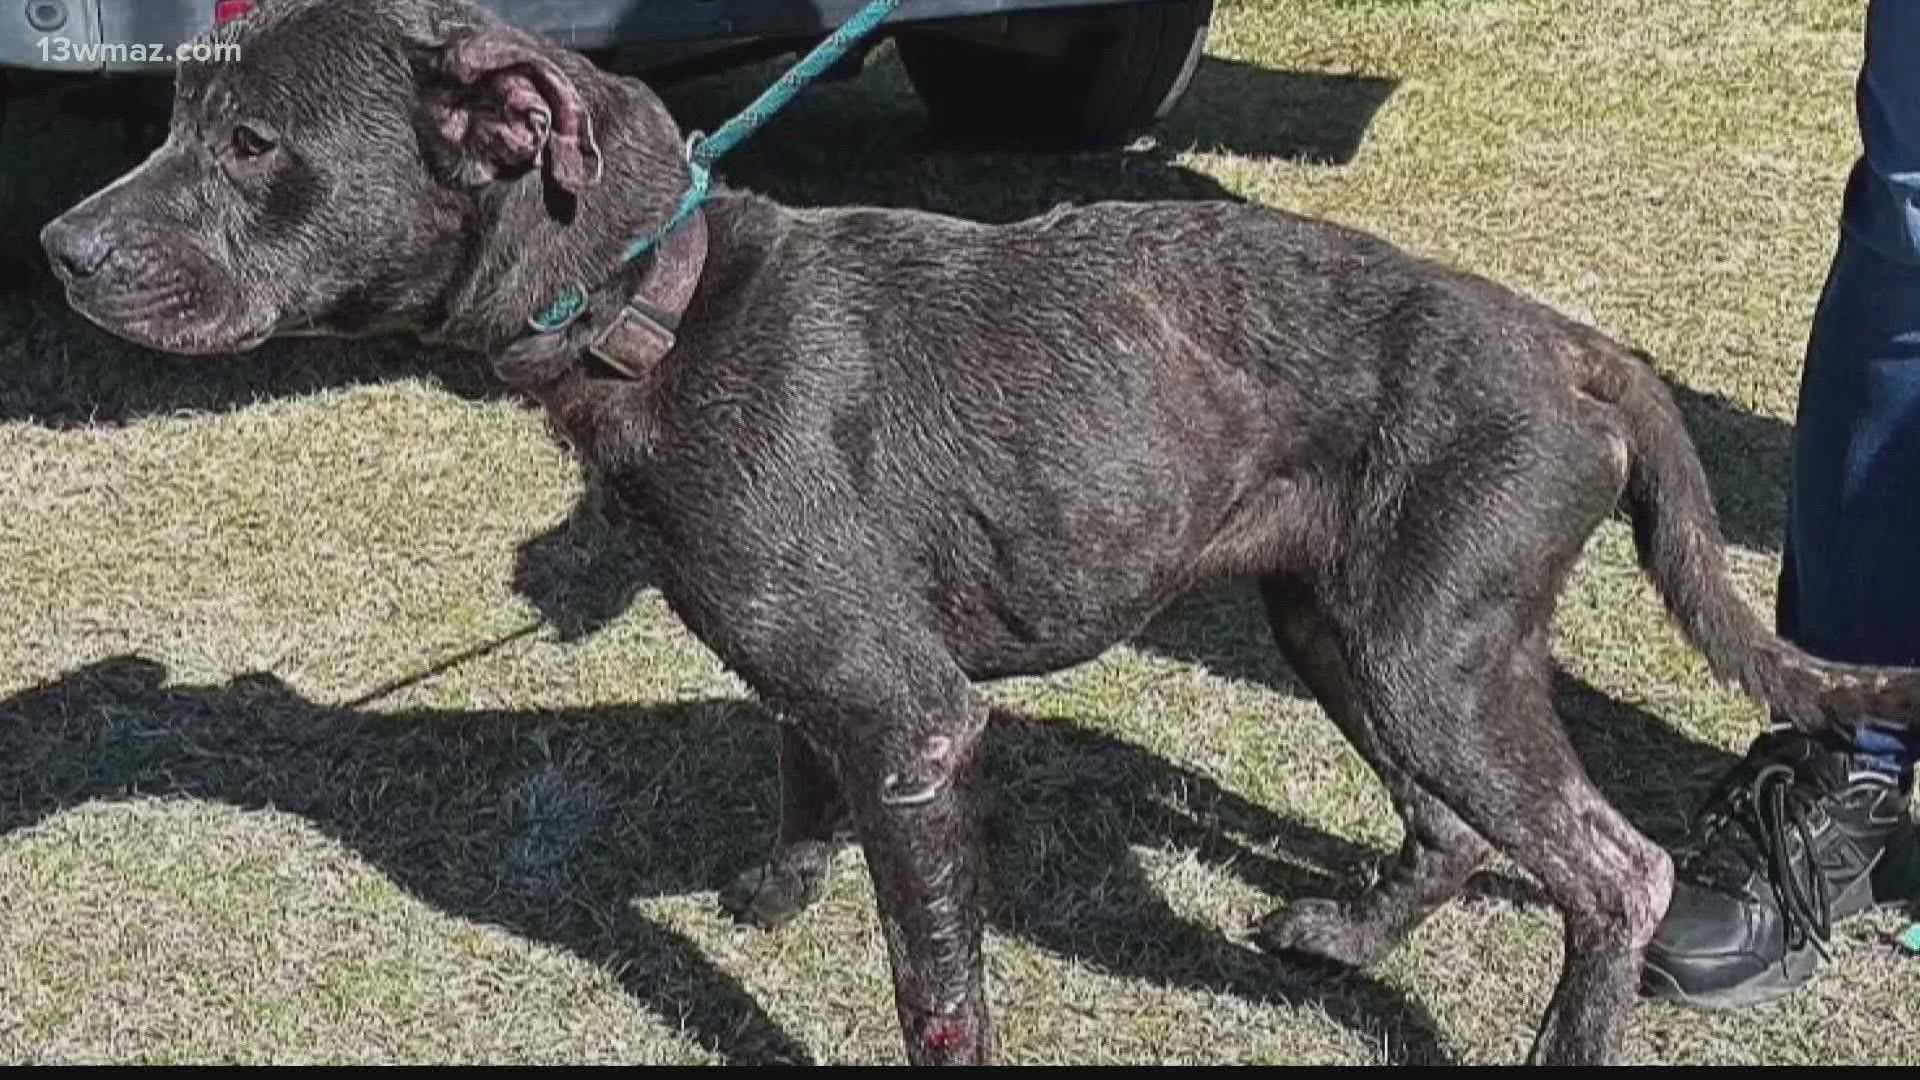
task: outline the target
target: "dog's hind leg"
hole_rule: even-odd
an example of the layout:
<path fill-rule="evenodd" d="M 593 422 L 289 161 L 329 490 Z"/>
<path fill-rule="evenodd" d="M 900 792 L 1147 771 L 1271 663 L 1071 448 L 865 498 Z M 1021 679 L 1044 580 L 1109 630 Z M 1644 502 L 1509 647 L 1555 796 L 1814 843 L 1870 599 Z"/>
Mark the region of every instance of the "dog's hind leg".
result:
<path fill-rule="evenodd" d="M 1379 753 L 1361 717 L 1342 661 L 1332 644 L 1338 639 L 1306 594 L 1272 578 L 1261 585 L 1270 626 L 1288 662 L 1387 787 L 1403 823 L 1405 840 L 1383 877 L 1352 899 L 1302 898 L 1267 916 L 1256 930 L 1255 939 L 1265 949 L 1364 970 L 1379 961 L 1440 906 L 1455 896 L 1489 851 L 1488 844 L 1447 807 Z"/>
<path fill-rule="evenodd" d="M 1476 846 L 1457 837 L 1473 833 L 1529 871 L 1563 916 L 1565 949 L 1561 975 L 1533 1048 L 1533 1061 L 1557 1064 L 1602 1064 L 1615 1056 L 1636 996 L 1641 955 L 1671 900 L 1672 866 L 1667 854 L 1632 828 L 1591 783 L 1551 705 L 1548 634 L 1558 589 L 1619 490 L 1618 457 L 1609 455 L 1604 429 L 1576 424 L 1491 425 L 1462 433 L 1458 454 L 1431 454 L 1432 474 L 1387 474 L 1378 498 L 1357 504 L 1378 515 L 1355 523 L 1348 547 L 1320 565 L 1297 597 L 1269 588 L 1277 629 L 1296 663 L 1359 750 L 1396 792 L 1416 836 L 1415 813 L 1448 825 L 1435 831 L 1438 870 L 1405 875 L 1412 885 L 1390 886 L 1381 895 L 1406 897 L 1393 910 L 1418 909 L 1422 884 L 1435 896 L 1456 883 Z M 1401 794 L 1410 789 L 1444 806 L 1451 816 Z M 1349 935 L 1373 928 L 1364 918 L 1347 922 Z M 1427 853 L 1416 847 L 1412 863 L 1420 867 Z"/>
<path fill-rule="evenodd" d="M 782 809 L 778 847 L 771 861 L 743 872 L 721 896 L 721 904 L 745 922 L 767 929 L 775 929 L 787 923 L 824 895 L 837 846 L 835 834 L 847 815 L 831 765 L 793 723 L 781 724 L 781 771 Z"/>
<path fill-rule="evenodd" d="M 1342 636 L 1367 740 L 1384 759 L 1535 877 L 1562 915 L 1565 947 L 1561 975 L 1531 1054 L 1535 1063 L 1595 1065 L 1613 1061 L 1637 992 L 1641 956 L 1671 900 L 1672 864 L 1666 853 L 1630 826 L 1589 780 L 1551 704 L 1547 650 L 1548 603 L 1500 591 L 1493 578 L 1501 574 L 1511 590 L 1517 561 L 1489 560 L 1476 569 L 1456 566 L 1447 591 L 1457 602 L 1430 594 L 1379 618 L 1373 632 Z"/>
<path fill-rule="evenodd" d="M 1536 878 L 1562 915 L 1565 948 L 1561 975 L 1532 1049 L 1531 1060 L 1539 1064 L 1598 1065 L 1613 1062 L 1635 1000 L 1643 952 L 1664 915 L 1671 894 L 1673 869 L 1668 855 L 1633 828 L 1607 801 L 1584 772 L 1551 705 L 1543 657 L 1538 671 L 1515 675 L 1480 695 L 1441 674 L 1442 664 L 1427 665 L 1434 692 L 1416 693 L 1427 705 L 1425 722 L 1403 725 L 1400 720 L 1423 711 L 1403 688 L 1417 685 L 1406 676 L 1382 683 L 1383 697 L 1403 699 L 1380 710 L 1383 737 L 1393 739 L 1417 781 Z M 1454 708 L 1442 703 L 1460 693 L 1479 707 Z"/>

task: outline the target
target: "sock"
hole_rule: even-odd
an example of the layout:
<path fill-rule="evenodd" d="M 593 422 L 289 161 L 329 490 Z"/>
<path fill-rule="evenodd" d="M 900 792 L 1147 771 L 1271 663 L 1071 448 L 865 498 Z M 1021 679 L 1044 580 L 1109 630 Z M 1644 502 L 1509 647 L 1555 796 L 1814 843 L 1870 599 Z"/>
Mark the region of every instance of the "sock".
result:
<path fill-rule="evenodd" d="M 1914 787 L 1916 758 L 1920 756 L 1920 736 L 1892 727 L 1869 721 L 1857 728 L 1851 746 L 1840 746 L 1848 753 L 1849 783 L 1870 779 L 1895 786 L 1903 793 L 1911 793 Z M 1791 725 L 1776 721 L 1770 728 L 1774 734 L 1794 731 Z"/>
<path fill-rule="evenodd" d="M 1901 730 L 1869 722 L 1857 729 L 1852 755 L 1851 768 L 1854 773 L 1870 772 L 1886 778 L 1905 792 L 1912 792 L 1915 776 L 1915 748 L 1912 736 Z"/>

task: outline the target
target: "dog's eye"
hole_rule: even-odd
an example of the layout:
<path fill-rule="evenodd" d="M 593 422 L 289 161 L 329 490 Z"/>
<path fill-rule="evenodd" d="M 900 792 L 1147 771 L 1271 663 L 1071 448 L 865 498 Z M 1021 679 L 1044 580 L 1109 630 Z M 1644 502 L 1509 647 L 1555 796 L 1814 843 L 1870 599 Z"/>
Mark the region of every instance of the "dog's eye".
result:
<path fill-rule="evenodd" d="M 260 157 L 274 149 L 276 144 L 270 137 L 251 127 L 243 124 L 235 126 L 232 135 L 232 146 L 239 157 L 248 159 Z"/>

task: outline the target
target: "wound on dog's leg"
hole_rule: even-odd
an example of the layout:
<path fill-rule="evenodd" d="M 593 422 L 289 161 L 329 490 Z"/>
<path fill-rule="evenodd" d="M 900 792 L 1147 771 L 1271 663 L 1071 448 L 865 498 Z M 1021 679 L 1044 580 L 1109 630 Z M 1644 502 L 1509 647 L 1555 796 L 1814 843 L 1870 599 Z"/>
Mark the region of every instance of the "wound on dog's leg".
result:
<path fill-rule="evenodd" d="M 966 1048 L 973 1042 L 975 1028 L 967 1018 L 959 1016 L 934 1016 L 926 1019 L 920 1026 L 918 1037 L 922 1046 L 931 1053 L 946 1054 Z"/>
<path fill-rule="evenodd" d="M 889 773 L 883 778 L 879 797 L 882 804 L 891 807 L 907 807 L 923 805 L 935 799 L 950 781 L 955 763 L 954 740 L 949 736 L 935 735 L 926 740 L 911 767 Z"/>

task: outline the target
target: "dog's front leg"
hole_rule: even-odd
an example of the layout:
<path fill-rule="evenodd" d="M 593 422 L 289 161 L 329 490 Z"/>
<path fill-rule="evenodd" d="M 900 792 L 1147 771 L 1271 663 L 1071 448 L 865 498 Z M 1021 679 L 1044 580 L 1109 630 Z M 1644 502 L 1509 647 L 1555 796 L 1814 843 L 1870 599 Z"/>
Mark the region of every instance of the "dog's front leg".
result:
<path fill-rule="evenodd" d="M 845 817 L 845 808 L 831 764 L 794 723 L 782 723 L 781 750 L 782 811 L 778 849 L 769 862 L 742 873 L 722 896 L 722 904 L 745 922 L 767 929 L 778 929 L 824 895 L 836 847 L 835 832 Z"/>
<path fill-rule="evenodd" d="M 968 689 L 938 711 L 911 716 L 848 718 L 852 728 L 840 754 L 842 787 L 864 851 L 888 945 L 899 1017 L 909 1060 L 915 1065 L 987 1063 L 995 1049 L 985 996 L 982 951 L 986 873 L 978 783 L 979 743 L 988 707 Z"/>

